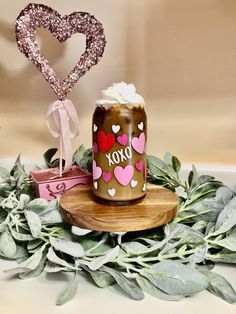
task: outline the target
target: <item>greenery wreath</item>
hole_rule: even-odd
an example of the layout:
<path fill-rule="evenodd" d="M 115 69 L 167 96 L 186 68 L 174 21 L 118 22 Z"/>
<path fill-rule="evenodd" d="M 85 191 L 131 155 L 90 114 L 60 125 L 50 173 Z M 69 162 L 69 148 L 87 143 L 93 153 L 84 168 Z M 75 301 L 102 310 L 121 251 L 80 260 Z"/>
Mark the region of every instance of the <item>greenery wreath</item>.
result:
<path fill-rule="evenodd" d="M 162 160 L 153 156 L 148 156 L 147 160 L 148 168 L 148 181 L 163 186 L 176 192 L 181 200 L 179 211 L 174 221 L 164 226 L 149 230 L 136 232 L 118 233 L 99 232 L 82 229 L 68 224 L 62 221 L 57 200 L 49 201 L 35 197 L 31 179 L 18 157 L 11 171 L 0 167 L 0 256 L 16 260 L 18 264 L 15 268 L 5 272 L 16 273 L 22 279 L 37 277 L 44 271 L 48 273 L 69 272 L 74 273 L 73 279 L 59 297 L 56 305 L 62 305 L 74 297 L 77 289 L 79 273 L 83 272 L 90 276 L 98 287 L 104 288 L 116 284 L 133 299 L 140 300 L 144 298 L 144 292 L 161 299 L 175 301 L 194 294 L 206 289 L 210 292 L 230 303 L 236 303 L 236 294 L 232 286 L 225 278 L 213 271 L 216 263 L 236 264 L 236 195 L 231 189 L 211 176 L 205 175 L 198 176 L 194 165 L 185 183 L 180 180 L 181 162 L 174 156 L 167 152 Z M 83 145 L 74 153 L 74 163 L 86 169 L 91 171 L 92 153 L 91 149 L 86 150 Z M 53 167 L 58 166 L 58 159 L 53 159 L 57 149 L 50 149 L 44 155 L 45 162 L 47 167 Z"/>

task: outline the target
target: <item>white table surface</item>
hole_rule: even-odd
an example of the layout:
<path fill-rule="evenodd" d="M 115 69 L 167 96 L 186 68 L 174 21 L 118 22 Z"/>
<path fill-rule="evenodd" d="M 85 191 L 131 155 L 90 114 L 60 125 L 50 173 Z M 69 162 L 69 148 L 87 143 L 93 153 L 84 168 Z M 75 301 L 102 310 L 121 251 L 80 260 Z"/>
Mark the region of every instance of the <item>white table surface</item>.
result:
<path fill-rule="evenodd" d="M 122 292 L 115 286 L 103 289 L 97 287 L 89 281 L 84 276 L 80 276 L 77 294 L 75 298 L 63 306 L 59 307 L 55 305 L 57 297 L 67 284 L 70 274 L 50 275 L 44 274 L 35 279 L 20 280 L 16 277 L 3 272 L 6 269 L 13 268 L 16 262 L 0 259 L 0 313 L 3 314 L 62 314 L 66 313 L 71 314 L 92 314 L 96 313 L 109 314 L 137 314 L 145 313 L 150 314 L 154 313 L 183 314 L 236 314 L 236 304 L 232 305 L 229 304 L 206 291 L 200 293 L 194 296 L 176 302 L 164 301 L 154 298 L 148 295 L 141 301 L 135 301 L 131 299 Z M 198 168 L 203 173 L 215 175 L 218 179 L 235 188 L 236 178 L 236 166 L 223 166 L 199 165 Z M 228 266 L 216 266 L 215 271 L 223 275 L 232 285 L 236 290 L 236 267 Z M 9 160 L 0 160 L 0 166 L 5 166 L 9 165 Z M 183 175 L 189 167 L 189 165 L 185 165 Z"/>

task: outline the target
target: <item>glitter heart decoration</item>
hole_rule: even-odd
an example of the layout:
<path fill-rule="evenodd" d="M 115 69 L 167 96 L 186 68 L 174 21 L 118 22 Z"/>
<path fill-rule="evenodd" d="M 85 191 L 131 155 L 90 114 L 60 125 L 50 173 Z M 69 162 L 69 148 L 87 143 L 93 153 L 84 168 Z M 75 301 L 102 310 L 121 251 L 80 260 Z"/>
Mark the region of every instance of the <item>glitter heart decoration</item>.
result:
<path fill-rule="evenodd" d="M 93 16 L 85 12 L 77 12 L 61 17 L 58 12 L 47 6 L 40 4 L 29 3 L 21 12 L 16 21 L 15 30 L 17 43 L 20 50 L 40 71 L 48 82 L 60 100 L 65 100 L 67 96 L 80 77 L 81 77 L 94 65 L 96 65 L 103 55 L 106 43 L 102 24 Z M 83 33 L 86 37 L 86 49 L 75 66 L 63 81 L 60 80 L 50 65 L 47 59 L 41 54 L 39 46 L 36 39 L 36 29 L 42 27 L 50 31 L 60 42 L 64 42 L 74 34 L 77 33 Z"/>

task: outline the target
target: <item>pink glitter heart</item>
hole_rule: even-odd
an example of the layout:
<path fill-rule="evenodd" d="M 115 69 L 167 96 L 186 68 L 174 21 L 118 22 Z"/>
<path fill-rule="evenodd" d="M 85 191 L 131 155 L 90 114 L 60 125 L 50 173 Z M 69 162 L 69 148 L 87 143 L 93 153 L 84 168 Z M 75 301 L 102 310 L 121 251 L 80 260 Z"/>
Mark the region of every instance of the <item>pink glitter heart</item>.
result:
<path fill-rule="evenodd" d="M 109 182 L 110 181 L 112 177 L 112 173 L 103 171 L 102 176 L 105 182 Z"/>
<path fill-rule="evenodd" d="M 143 161 L 141 160 L 135 164 L 136 169 L 139 171 L 141 171 L 143 167 Z"/>
<path fill-rule="evenodd" d="M 16 21 L 16 38 L 19 49 L 40 71 L 58 96 L 60 100 L 64 100 L 78 80 L 82 76 L 94 65 L 100 60 L 103 54 L 106 42 L 102 24 L 93 16 L 85 12 L 77 12 L 61 17 L 58 12 L 47 6 L 40 4 L 31 3 L 23 9 Z M 35 37 L 36 33 L 36 29 L 42 27 L 50 31 L 60 42 L 64 42 L 74 34 L 77 33 L 83 33 L 86 37 L 86 49 L 75 66 L 66 78 L 61 82 L 54 71 L 50 66 L 48 60 L 41 54 L 40 49 Z"/>
<path fill-rule="evenodd" d="M 126 133 L 122 134 L 122 135 L 117 137 L 117 142 L 122 145 L 126 145 L 128 141 L 128 137 Z"/>
<path fill-rule="evenodd" d="M 93 167 L 93 180 L 96 180 L 100 178 L 102 174 L 102 169 L 98 166 L 97 165 L 95 160 L 93 160 L 92 169 Z"/>
<path fill-rule="evenodd" d="M 120 166 L 116 166 L 114 169 L 114 173 L 115 177 L 120 184 L 124 186 L 127 186 L 130 182 L 134 174 L 134 169 L 132 165 L 128 165 L 124 168 L 123 168 Z"/>
<path fill-rule="evenodd" d="M 98 144 L 95 142 L 93 145 L 93 149 L 94 153 L 96 153 L 97 155 L 98 151 Z"/>
<path fill-rule="evenodd" d="M 145 146 L 145 135 L 143 131 L 142 133 L 140 133 L 139 137 L 134 137 L 131 142 L 132 144 L 132 148 L 133 146 L 134 150 L 140 154 L 143 154 Z"/>

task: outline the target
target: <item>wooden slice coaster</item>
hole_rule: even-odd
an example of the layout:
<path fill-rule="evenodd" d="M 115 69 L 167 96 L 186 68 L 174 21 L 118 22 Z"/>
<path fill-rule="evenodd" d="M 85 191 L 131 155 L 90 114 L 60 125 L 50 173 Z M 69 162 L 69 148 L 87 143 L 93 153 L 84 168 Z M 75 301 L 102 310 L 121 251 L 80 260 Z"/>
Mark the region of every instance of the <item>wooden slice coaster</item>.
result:
<path fill-rule="evenodd" d="M 179 200 L 175 193 L 165 188 L 154 185 L 148 185 L 147 191 L 147 195 L 140 203 L 136 204 L 123 206 L 105 205 L 97 203 L 92 199 L 92 190 L 91 186 L 79 185 L 66 192 L 61 198 L 60 201 L 61 212 L 63 219 L 71 224 L 82 228 L 99 231 L 113 232 L 146 230 L 152 228 L 165 224 L 173 220 L 176 215 L 179 202 Z"/>

